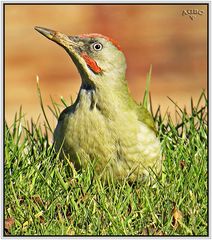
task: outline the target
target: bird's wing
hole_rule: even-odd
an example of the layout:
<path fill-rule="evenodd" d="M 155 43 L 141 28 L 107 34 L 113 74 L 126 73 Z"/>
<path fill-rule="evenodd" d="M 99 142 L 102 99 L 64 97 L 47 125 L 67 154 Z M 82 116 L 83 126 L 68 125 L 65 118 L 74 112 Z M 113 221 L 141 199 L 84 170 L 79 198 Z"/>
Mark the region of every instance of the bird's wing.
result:
<path fill-rule="evenodd" d="M 129 109 L 131 109 L 135 110 L 139 121 L 145 124 L 156 133 L 157 131 L 155 127 L 155 124 L 152 116 L 148 110 L 141 104 L 138 104 L 132 97 L 129 92 L 129 90 L 127 86 L 126 81 L 125 84 L 122 85 L 122 88 L 120 92 L 123 95 L 121 95 L 126 107 Z M 124 93 L 124 96 L 123 94 Z"/>
<path fill-rule="evenodd" d="M 155 127 L 155 123 L 152 116 L 148 110 L 142 105 L 137 105 L 137 112 L 138 120 L 144 123 L 156 133 L 157 131 Z"/>

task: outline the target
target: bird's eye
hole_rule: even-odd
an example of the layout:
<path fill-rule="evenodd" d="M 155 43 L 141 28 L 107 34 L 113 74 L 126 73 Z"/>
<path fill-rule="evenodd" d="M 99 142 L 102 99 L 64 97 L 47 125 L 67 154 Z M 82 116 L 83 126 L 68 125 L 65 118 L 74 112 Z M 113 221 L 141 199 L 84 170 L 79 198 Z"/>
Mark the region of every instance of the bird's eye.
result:
<path fill-rule="evenodd" d="M 103 47 L 104 46 L 100 43 L 94 43 L 92 46 L 95 51 L 101 51 Z"/>

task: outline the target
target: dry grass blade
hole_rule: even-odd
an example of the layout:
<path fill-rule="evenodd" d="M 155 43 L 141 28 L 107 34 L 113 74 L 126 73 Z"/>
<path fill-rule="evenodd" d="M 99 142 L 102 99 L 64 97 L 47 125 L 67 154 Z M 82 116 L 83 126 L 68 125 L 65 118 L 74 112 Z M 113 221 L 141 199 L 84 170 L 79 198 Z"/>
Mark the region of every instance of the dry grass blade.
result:
<path fill-rule="evenodd" d="M 152 72 L 152 65 L 150 65 L 150 68 L 148 74 L 147 72 L 146 82 L 146 86 L 143 99 L 143 105 L 147 110 L 151 110 L 148 108 L 150 108 L 149 95 L 149 89 L 150 83 Z"/>
<path fill-rule="evenodd" d="M 53 133 L 53 131 L 50 125 L 47 117 L 46 114 L 43 103 L 42 98 L 42 97 L 39 84 L 39 78 L 40 77 L 36 76 L 37 84 L 37 90 L 40 102 L 40 104 L 43 114 L 49 130 L 50 130 L 51 133 Z"/>

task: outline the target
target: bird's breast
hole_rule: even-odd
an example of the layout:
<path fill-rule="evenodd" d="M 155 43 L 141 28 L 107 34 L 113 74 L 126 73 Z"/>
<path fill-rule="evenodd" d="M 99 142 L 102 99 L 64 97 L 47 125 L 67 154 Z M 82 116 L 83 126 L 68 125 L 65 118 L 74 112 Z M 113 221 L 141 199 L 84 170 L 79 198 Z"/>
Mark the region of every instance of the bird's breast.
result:
<path fill-rule="evenodd" d="M 131 170 L 142 169 L 143 172 L 148 166 L 152 166 L 157 162 L 160 157 L 160 144 L 153 131 L 144 124 L 138 121 L 134 113 L 118 111 L 116 117 L 110 118 L 106 117 L 98 108 L 96 104 L 91 108 L 90 107 L 91 103 L 88 101 L 84 101 L 79 103 L 74 112 L 67 114 L 63 120 L 58 122 L 58 124 L 54 134 L 57 148 L 60 148 L 61 144 L 63 144 L 63 148 L 70 156 L 73 162 L 77 161 L 75 156 L 81 157 L 81 164 L 85 166 L 90 161 L 94 159 L 99 160 L 96 168 L 100 171 L 109 163 L 110 172 L 117 177 L 130 174 Z"/>
<path fill-rule="evenodd" d="M 66 114 L 66 116 L 63 121 L 59 121 L 55 130 L 54 138 L 56 142 L 57 148 L 61 148 L 60 147 L 63 142 L 63 148 L 66 152 L 71 153 L 72 157 L 74 157 L 74 153 L 77 153 L 78 157 L 80 154 L 84 159 L 88 159 L 92 156 L 97 157 L 101 156 L 102 159 L 112 156 L 114 145 L 114 140 L 113 133 L 111 130 L 111 125 L 110 120 L 105 118 L 101 113 L 94 103 L 84 101 L 79 103 L 76 107 L 75 112 L 70 114 Z"/>

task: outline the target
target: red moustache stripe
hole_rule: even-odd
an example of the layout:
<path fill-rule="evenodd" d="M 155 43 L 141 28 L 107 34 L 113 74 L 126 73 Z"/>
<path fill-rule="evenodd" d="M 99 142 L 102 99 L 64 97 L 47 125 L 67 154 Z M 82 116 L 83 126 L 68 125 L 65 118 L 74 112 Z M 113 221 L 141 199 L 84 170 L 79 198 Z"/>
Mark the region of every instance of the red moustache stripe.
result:
<path fill-rule="evenodd" d="M 93 59 L 88 56 L 87 53 L 83 52 L 82 51 L 81 56 L 85 61 L 88 67 L 95 73 L 100 73 L 102 70 Z"/>

